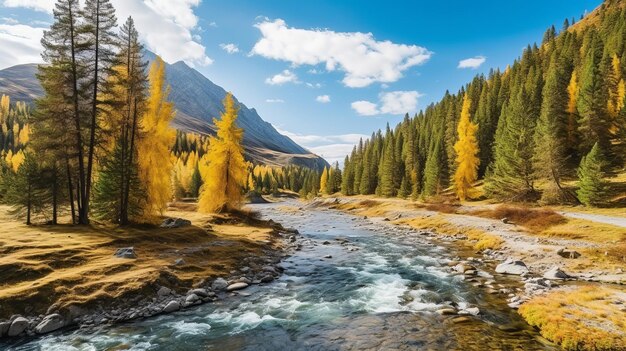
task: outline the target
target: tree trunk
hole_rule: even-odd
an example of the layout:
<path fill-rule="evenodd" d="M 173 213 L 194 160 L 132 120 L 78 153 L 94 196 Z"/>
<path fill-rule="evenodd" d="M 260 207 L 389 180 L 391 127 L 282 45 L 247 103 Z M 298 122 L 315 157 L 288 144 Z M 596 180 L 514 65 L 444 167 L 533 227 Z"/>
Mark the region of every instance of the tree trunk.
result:
<path fill-rule="evenodd" d="M 68 180 L 68 192 L 71 211 L 71 216 L 72 224 L 76 224 L 74 201 L 73 187 L 72 184 L 72 177 L 68 158 L 66 157 L 66 168 Z"/>
<path fill-rule="evenodd" d="M 29 181 L 28 185 L 27 206 L 27 218 L 26 223 L 27 225 L 31 225 L 31 204 L 32 188 L 30 180 Z"/>
<path fill-rule="evenodd" d="M 96 0 L 96 18 L 95 31 L 94 64 L 94 82 L 92 100 L 92 108 L 90 132 L 90 138 L 88 156 L 87 170 L 85 190 L 85 196 L 86 200 L 83 205 L 84 209 L 84 212 L 88 214 L 89 210 L 89 200 L 91 187 L 92 177 L 93 163 L 95 144 L 96 119 L 97 111 L 98 76 L 99 62 L 99 28 L 100 22 L 99 20 L 100 0 Z"/>
<path fill-rule="evenodd" d="M 78 220 L 80 224 L 88 224 L 88 214 L 86 213 L 84 204 L 89 200 L 85 198 L 84 191 L 84 183 L 85 175 L 83 153 L 83 145 L 81 131 L 78 95 L 78 75 L 77 70 L 75 40 L 76 38 L 74 24 L 74 15 L 72 12 L 72 7 L 70 3 L 69 9 L 70 23 L 70 35 L 71 57 L 72 69 L 73 91 L 74 116 L 76 132 L 76 140 L 78 156 L 79 172 L 79 178 L 77 186 L 78 190 L 78 194 L 77 195 L 81 200 L 78 205 L 79 209 L 79 218 Z"/>
<path fill-rule="evenodd" d="M 58 171 L 55 164 L 54 169 L 54 175 L 52 187 L 53 187 L 52 192 L 52 197 L 53 195 L 52 202 L 52 224 L 55 225 L 57 224 L 57 214 L 58 184 Z"/>

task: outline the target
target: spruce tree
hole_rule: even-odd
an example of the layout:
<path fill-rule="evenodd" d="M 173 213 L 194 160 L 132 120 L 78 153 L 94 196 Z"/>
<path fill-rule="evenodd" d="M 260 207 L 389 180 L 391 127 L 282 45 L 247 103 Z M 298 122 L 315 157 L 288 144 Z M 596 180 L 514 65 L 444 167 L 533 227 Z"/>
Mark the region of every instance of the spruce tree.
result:
<path fill-rule="evenodd" d="M 578 169 L 579 187 L 577 195 L 580 202 L 587 206 L 596 206 L 601 204 L 607 192 L 607 185 L 604 179 L 605 175 L 603 171 L 604 159 L 598 143 L 596 143 L 588 154 L 584 156 Z"/>
<path fill-rule="evenodd" d="M 431 196 L 438 195 L 441 189 L 441 156 L 442 150 L 441 142 L 437 140 L 432 147 L 427 159 L 424 172 L 425 172 L 424 179 L 423 195 L 427 197 Z"/>

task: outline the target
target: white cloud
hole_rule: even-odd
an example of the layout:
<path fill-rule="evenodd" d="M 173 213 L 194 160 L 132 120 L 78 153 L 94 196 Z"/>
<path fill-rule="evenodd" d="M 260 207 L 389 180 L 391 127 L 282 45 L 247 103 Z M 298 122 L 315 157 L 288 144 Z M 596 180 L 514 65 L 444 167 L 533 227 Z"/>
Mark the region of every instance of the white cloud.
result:
<path fill-rule="evenodd" d="M 267 99 L 266 102 L 269 103 L 283 103 L 286 102 L 282 99 Z"/>
<path fill-rule="evenodd" d="M 284 20 L 279 19 L 272 21 L 266 19 L 255 25 L 261 32 L 262 37 L 254 46 L 251 53 L 271 59 L 286 61 L 296 65 L 313 65 L 324 64 L 327 71 L 341 70 L 346 73 L 343 79 L 344 86 L 353 87 L 364 87 L 376 82 L 394 82 L 401 78 L 403 72 L 411 67 L 425 63 L 433 54 L 423 47 L 412 45 L 396 44 L 389 41 L 376 41 L 371 33 L 350 32 L 344 33 L 317 29 L 307 30 L 288 27 Z"/>
<path fill-rule="evenodd" d="M 486 57 L 482 56 L 476 56 L 476 57 L 465 59 L 460 61 L 457 68 L 462 68 L 460 69 L 467 68 L 476 69 L 480 67 L 482 64 L 486 62 Z"/>
<path fill-rule="evenodd" d="M 306 85 L 307 87 L 312 88 L 321 88 L 322 85 L 319 83 L 313 83 L 307 82 Z"/>
<path fill-rule="evenodd" d="M 422 95 L 416 91 L 395 91 L 393 92 L 382 93 L 378 96 L 380 100 L 378 104 L 367 101 L 357 101 L 352 103 L 351 106 L 357 113 L 363 116 L 373 116 L 382 114 L 401 115 L 407 113 L 416 112 L 418 100 Z"/>
<path fill-rule="evenodd" d="M 359 115 L 368 116 L 378 115 L 380 113 L 377 107 L 377 105 L 368 101 L 356 101 L 351 104 L 352 109 L 354 109 Z"/>
<path fill-rule="evenodd" d="M 16 19 L 8 17 L 4 17 L 0 18 L 1 21 L 7 24 L 19 24 L 19 23 Z"/>
<path fill-rule="evenodd" d="M 174 62 L 182 60 L 191 65 L 207 65 L 212 63 L 212 59 L 207 56 L 203 45 L 197 42 L 198 36 L 195 40 L 192 31 L 199 29 L 198 20 L 193 11 L 201 0 L 110 0 L 116 9 L 116 15 L 120 26 L 131 14 L 142 39 L 147 48 L 160 55 L 165 61 Z M 4 0 L 3 5 L 9 7 L 23 7 L 51 13 L 54 5 L 54 0 Z M 12 55 L 17 59 L 12 64 L 32 62 L 31 56 L 27 55 L 20 56 Z M 7 46 L 1 46 L 0 51 L 0 56 L 6 55 L 4 51 L 9 51 Z M 41 51 L 40 45 L 37 50 Z M 0 38 L 1 41 L 7 38 Z"/>
<path fill-rule="evenodd" d="M 208 24 L 210 27 L 214 27 L 214 28 L 218 27 L 217 23 L 213 21 Z"/>
<path fill-rule="evenodd" d="M 265 83 L 269 85 L 281 85 L 287 83 L 299 83 L 297 75 L 289 70 L 285 70 L 280 73 L 266 79 Z"/>
<path fill-rule="evenodd" d="M 51 0 L 4 0 L 3 5 L 6 7 L 20 7 L 29 8 L 38 11 L 51 13 L 54 6 L 55 1 Z"/>
<path fill-rule="evenodd" d="M 316 101 L 322 103 L 329 103 L 331 100 L 329 95 L 321 95 L 316 97 Z"/>
<path fill-rule="evenodd" d="M 358 143 L 360 139 L 366 140 L 369 136 L 361 134 L 354 134 L 332 135 L 325 136 L 315 135 L 307 135 L 295 133 L 276 128 L 279 133 L 287 136 L 300 145 L 306 148 L 312 152 L 325 158 L 330 163 L 338 162 L 343 163 L 345 156 L 351 153 L 354 146 Z"/>
<path fill-rule="evenodd" d="M 44 28 L 40 28 L 19 24 L 0 24 L 0 69 L 23 63 L 42 63 L 41 52 L 41 46 L 40 41 L 43 34 Z"/>
<path fill-rule="evenodd" d="M 219 45 L 223 50 L 230 54 L 234 54 L 239 52 L 239 49 L 237 45 L 232 43 L 228 43 L 228 44 L 223 43 Z"/>

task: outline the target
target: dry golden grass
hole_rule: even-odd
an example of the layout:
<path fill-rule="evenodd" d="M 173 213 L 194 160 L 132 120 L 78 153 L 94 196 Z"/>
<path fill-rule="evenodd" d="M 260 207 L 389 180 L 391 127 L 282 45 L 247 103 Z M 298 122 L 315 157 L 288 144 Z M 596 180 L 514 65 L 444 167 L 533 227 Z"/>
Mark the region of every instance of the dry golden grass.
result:
<path fill-rule="evenodd" d="M 470 241 L 475 242 L 473 246 L 475 250 L 496 249 L 501 247 L 504 242 L 500 237 L 475 228 L 461 226 L 454 224 L 447 220 L 444 215 L 434 215 L 436 216 L 418 217 L 400 220 L 397 222 L 406 224 L 414 228 L 428 230 L 432 230 L 441 235 L 465 235 Z"/>
<path fill-rule="evenodd" d="M 553 226 L 542 231 L 541 233 L 545 235 L 573 239 L 582 239 L 595 242 L 606 243 L 613 243 L 626 242 L 626 229 L 617 226 L 580 219 L 568 219 L 565 223 Z"/>
<path fill-rule="evenodd" d="M 536 297 L 525 303 L 519 308 L 519 312 L 530 325 L 538 327 L 544 337 L 560 345 L 567 350 L 626 350 L 626 311 L 623 306 L 626 302 L 626 294 L 617 290 L 595 285 L 590 285 L 574 289 L 557 291 L 544 296 Z M 617 305 L 615 301 L 623 301 Z"/>
<path fill-rule="evenodd" d="M 428 203 L 426 204 L 416 204 L 415 206 L 418 208 L 422 208 L 431 211 L 450 214 L 455 214 L 458 210 L 460 205 L 447 203 Z"/>
<path fill-rule="evenodd" d="M 550 209 L 536 208 L 531 208 L 522 206 L 500 205 L 493 209 L 483 209 L 474 211 L 469 214 L 493 219 L 501 219 L 506 218 L 513 223 L 523 226 L 534 232 L 541 232 L 553 226 L 566 223 L 567 219 L 561 215 Z"/>
<path fill-rule="evenodd" d="M 192 226 L 174 229 L 161 228 L 150 226 L 117 227 L 108 225 L 79 226 L 65 225 L 50 226 L 46 225 L 27 226 L 7 217 L 7 207 L 0 207 L 0 305 L 1 317 L 7 317 L 14 313 L 26 313 L 25 307 L 41 313 L 49 306 L 55 303 L 61 308 L 76 305 L 90 306 L 112 302 L 116 299 L 155 289 L 157 284 L 179 289 L 188 288 L 202 279 L 223 275 L 242 264 L 242 257 L 262 255 L 263 251 L 277 244 L 273 242 L 272 230 L 254 218 L 240 218 L 229 215 L 211 217 L 188 211 L 186 204 L 183 210 L 178 209 L 167 212 L 166 216 L 186 218 L 192 221 Z M 121 259 L 113 256 L 116 248 L 134 246 L 138 259 Z M 185 264 L 177 266 L 173 264 L 178 257 L 184 259 Z"/>

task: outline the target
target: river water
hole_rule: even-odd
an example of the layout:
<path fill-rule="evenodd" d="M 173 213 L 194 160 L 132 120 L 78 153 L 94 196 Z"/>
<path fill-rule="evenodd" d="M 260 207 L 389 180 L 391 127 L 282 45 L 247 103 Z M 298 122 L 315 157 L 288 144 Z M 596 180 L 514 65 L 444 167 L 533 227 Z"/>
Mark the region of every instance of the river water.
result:
<path fill-rule="evenodd" d="M 288 213 L 280 210 L 283 204 L 253 205 L 266 217 L 298 229 L 302 235 L 302 249 L 281 263 L 285 269 L 281 278 L 270 284 L 249 287 L 238 295 L 176 313 L 90 331 L 78 330 L 55 333 L 8 347 L 13 350 L 254 350 L 529 350 L 554 350 L 513 311 L 508 308 L 501 297 L 494 297 L 457 276 L 447 273 L 446 266 L 452 253 L 450 248 L 432 242 L 413 231 L 331 210 L 313 209 Z M 481 314 L 464 323 L 451 322 L 454 317 L 438 315 L 435 311 L 450 303 L 459 307 L 478 306 Z"/>

